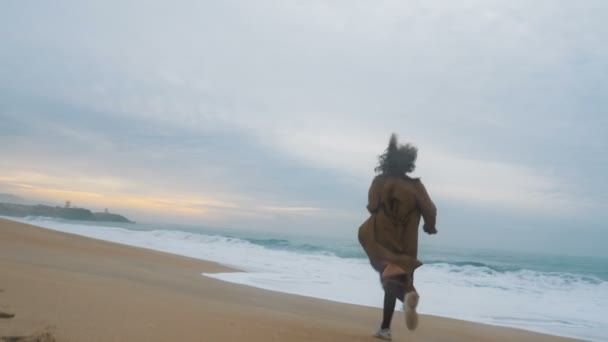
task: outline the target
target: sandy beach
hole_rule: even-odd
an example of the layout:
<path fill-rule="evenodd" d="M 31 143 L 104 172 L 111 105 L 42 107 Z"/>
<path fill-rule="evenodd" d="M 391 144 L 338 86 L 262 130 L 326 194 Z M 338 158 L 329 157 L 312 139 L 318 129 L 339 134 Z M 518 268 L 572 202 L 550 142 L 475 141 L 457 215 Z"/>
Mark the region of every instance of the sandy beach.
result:
<path fill-rule="evenodd" d="M 201 276 L 201 272 L 219 272 L 236 271 L 214 263 L 81 237 L 0 219 L 0 314 L 0 340 L 9 341 L 287 341 L 378 341 L 370 335 L 378 325 L 381 314 L 380 309 L 341 304 L 309 298 L 272 292 L 227 283 Z M 407 331 L 401 313 L 396 313 L 393 324 L 393 341 L 570 341 L 574 340 L 512 329 L 428 316 L 422 317 L 419 329 L 413 333 Z"/>

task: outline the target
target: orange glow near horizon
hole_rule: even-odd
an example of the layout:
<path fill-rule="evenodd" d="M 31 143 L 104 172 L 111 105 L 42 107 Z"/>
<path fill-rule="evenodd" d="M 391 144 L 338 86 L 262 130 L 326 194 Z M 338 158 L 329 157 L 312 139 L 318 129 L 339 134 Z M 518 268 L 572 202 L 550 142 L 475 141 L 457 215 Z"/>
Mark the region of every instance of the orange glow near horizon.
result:
<path fill-rule="evenodd" d="M 93 211 L 102 211 L 107 207 L 110 211 L 119 212 L 129 211 L 153 213 L 157 215 L 172 217 L 187 217 L 191 219 L 196 219 L 253 218 L 266 220 L 273 219 L 275 213 L 294 215 L 317 215 L 325 213 L 324 209 L 307 206 L 292 206 L 272 205 L 268 203 L 262 203 L 257 199 L 252 199 L 242 195 L 233 193 L 216 195 L 207 194 L 167 193 L 155 189 L 137 182 L 133 182 L 123 179 L 104 177 L 60 177 L 47 174 L 28 172 L 20 172 L 10 173 L 0 174 L 0 192 L 7 192 L 33 200 L 50 203 L 54 205 L 63 206 L 66 201 L 70 201 L 72 206 L 87 208 Z M 220 198 L 232 198 L 236 200 L 226 201 Z M 140 193 L 137 189 L 144 189 Z"/>
<path fill-rule="evenodd" d="M 152 211 L 163 214 L 170 215 L 206 216 L 210 213 L 211 209 L 236 208 L 237 204 L 210 198 L 203 198 L 196 196 L 187 196 L 180 194 L 165 194 L 161 196 L 148 196 L 131 193 L 126 194 L 123 189 L 126 181 L 107 178 L 90 178 L 70 179 L 55 177 L 46 174 L 21 172 L 20 173 L 0 175 L 0 192 L 7 192 L 30 199 L 54 203 L 62 206 L 64 202 L 69 200 L 73 206 L 89 208 L 96 212 L 108 208 L 117 211 L 130 209 L 135 210 Z M 76 191 L 74 187 L 80 188 Z"/>
<path fill-rule="evenodd" d="M 134 209 L 161 212 L 167 214 L 176 213 L 201 216 L 209 212 L 203 208 L 190 207 L 191 203 L 177 200 L 166 199 L 161 201 L 154 198 L 129 195 L 117 194 L 106 195 L 97 193 L 49 188 L 31 188 L 23 189 L 19 194 L 44 200 L 51 202 L 57 202 L 58 197 L 71 202 L 73 206 L 82 207 L 93 207 L 97 210 L 104 208 L 116 208 L 113 210 L 126 209 Z M 58 203 L 63 204 L 63 200 Z"/>

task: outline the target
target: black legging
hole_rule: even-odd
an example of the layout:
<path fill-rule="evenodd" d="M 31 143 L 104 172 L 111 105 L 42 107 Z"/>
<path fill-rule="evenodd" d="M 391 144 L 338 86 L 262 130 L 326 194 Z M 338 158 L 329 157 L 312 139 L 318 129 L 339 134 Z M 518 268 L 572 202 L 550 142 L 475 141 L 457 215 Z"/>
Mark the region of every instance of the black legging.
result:
<path fill-rule="evenodd" d="M 403 284 L 407 279 L 407 275 L 403 275 L 395 277 L 395 281 L 388 281 L 384 286 L 384 300 L 383 315 L 383 319 L 381 327 L 383 329 L 389 329 L 392 319 L 393 314 L 395 309 L 396 301 L 398 298 L 402 303 L 404 300 L 406 290 Z"/>

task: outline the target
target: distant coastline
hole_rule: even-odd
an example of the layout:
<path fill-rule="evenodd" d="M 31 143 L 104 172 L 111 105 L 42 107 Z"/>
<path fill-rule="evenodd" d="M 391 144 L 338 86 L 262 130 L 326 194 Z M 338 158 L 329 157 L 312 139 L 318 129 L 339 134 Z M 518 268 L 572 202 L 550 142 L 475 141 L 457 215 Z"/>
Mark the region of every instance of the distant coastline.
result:
<path fill-rule="evenodd" d="M 89 209 L 68 207 L 51 206 L 38 204 L 39 205 L 31 205 L 2 202 L 4 203 L 0 203 L 0 215 L 16 217 L 40 216 L 71 220 L 105 222 L 133 223 L 134 222 L 119 214 L 104 212 L 93 212 Z"/>

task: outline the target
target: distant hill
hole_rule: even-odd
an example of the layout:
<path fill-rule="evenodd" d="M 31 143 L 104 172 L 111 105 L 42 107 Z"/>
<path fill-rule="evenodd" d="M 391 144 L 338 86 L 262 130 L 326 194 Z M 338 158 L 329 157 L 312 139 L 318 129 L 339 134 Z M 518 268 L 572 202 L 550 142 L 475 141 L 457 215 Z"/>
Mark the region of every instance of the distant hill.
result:
<path fill-rule="evenodd" d="M 122 215 L 110 213 L 94 213 L 88 209 L 80 208 L 74 208 L 54 207 L 46 205 L 32 205 L 12 203 L 4 203 L 0 203 L 0 215 L 17 217 L 36 216 L 40 216 L 65 219 L 70 220 L 109 222 L 134 223 Z"/>

